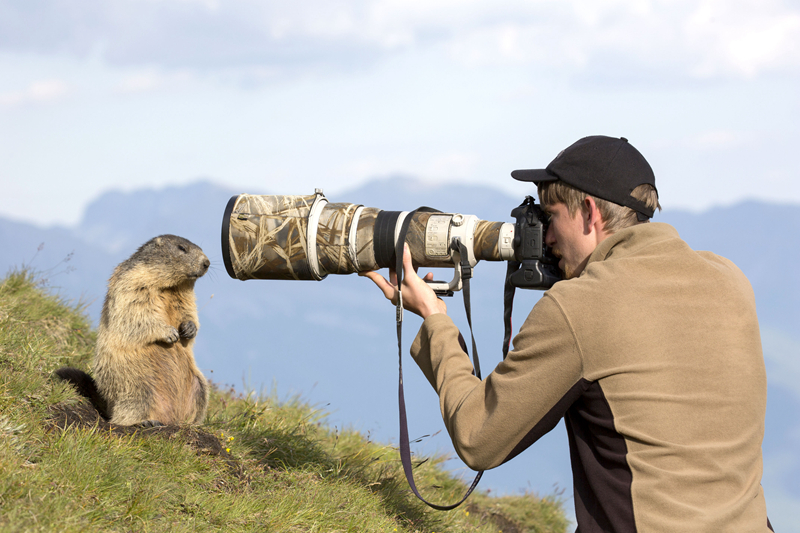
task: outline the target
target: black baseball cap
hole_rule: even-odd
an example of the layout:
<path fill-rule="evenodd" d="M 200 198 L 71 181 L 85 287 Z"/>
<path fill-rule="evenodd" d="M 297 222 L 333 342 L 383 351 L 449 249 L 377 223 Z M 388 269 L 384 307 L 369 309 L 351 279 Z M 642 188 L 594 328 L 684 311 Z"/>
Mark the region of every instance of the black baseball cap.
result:
<path fill-rule="evenodd" d="M 625 137 L 617 138 L 602 136 L 590 136 L 581 139 L 559 153 L 557 157 L 544 169 L 514 170 L 510 175 L 515 179 L 534 183 L 538 186 L 542 182 L 559 180 L 593 196 L 633 209 L 648 218 L 653 216 L 655 210 L 630 195 L 637 186 L 650 183 L 655 189 L 655 177 L 651 167 L 639 151 L 630 144 Z"/>

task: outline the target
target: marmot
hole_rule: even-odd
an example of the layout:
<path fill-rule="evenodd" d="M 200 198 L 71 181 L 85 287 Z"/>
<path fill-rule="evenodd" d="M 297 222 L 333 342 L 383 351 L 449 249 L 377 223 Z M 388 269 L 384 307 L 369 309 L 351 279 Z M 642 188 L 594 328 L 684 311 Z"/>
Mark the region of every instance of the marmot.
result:
<path fill-rule="evenodd" d="M 172 235 L 161 235 L 145 243 L 128 259 L 117 266 L 109 280 L 99 326 L 93 368 L 94 379 L 84 372 L 69 368 L 59 369 L 56 374 L 74 384 L 81 394 L 90 398 L 97 409 L 114 424 L 155 426 L 187 423 L 200 424 L 205 418 L 209 391 L 207 381 L 195 364 L 192 349 L 198 326 L 194 288 L 196 280 L 207 272 L 210 263 L 201 248 L 184 238 Z"/>

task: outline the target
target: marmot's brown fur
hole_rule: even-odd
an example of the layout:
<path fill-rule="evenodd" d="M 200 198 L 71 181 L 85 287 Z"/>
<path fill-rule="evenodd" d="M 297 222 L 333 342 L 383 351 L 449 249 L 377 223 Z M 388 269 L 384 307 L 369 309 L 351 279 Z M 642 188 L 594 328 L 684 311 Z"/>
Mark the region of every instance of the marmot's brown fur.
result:
<path fill-rule="evenodd" d="M 198 424 L 204 420 L 208 399 L 208 384 L 196 365 L 192 349 L 198 326 L 194 288 L 195 281 L 207 272 L 210 262 L 200 248 L 186 239 L 172 235 L 162 235 L 145 243 L 128 259 L 116 267 L 110 279 L 102 311 L 93 366 L 94 382 L 86 373 L 66 368 L 60 369 L 57 374 L 75 385 L 82 394 L 93 399 L 95 406 L 113 423 L 121 425 L 152 425 L 189 423 Z"/>

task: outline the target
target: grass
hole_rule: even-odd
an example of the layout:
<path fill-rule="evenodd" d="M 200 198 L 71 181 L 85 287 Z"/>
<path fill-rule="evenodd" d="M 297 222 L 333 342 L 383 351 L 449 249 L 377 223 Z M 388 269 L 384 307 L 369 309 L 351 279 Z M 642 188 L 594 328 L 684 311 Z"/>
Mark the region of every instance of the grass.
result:
<path fill-rule="evenodd" d="M 477 491 L 456 511 L 436 512 L 415 499 L 406 484 L 396 447 L 370 441 L 358 432 L 332 429 L 325 425 L 325 413 L 295 398 L 281 401 L 272 396 L 213 389 L 206 421 L 200 428 L 173 428 L 167 431 L 111 427 L 102 421 L 57 425 L 57 414 L 91 409 L 70 387 L 51 377 L 54 369 L 65 365 L 88 369 L 96 337 L 81 305 L 69 304 L 46 292 L 29 271 L 12 271 L 0 283 L 0 531 L 130 531 L 421 532 L 565 532 L 568 525 L 559 498 L 526 495 L 495 497 Z M 465 484 L 441 468 L 444 457 L 415 458 L 417 484 L 426 496 L 437 502 L 455 501 L 465 490 Z"/>

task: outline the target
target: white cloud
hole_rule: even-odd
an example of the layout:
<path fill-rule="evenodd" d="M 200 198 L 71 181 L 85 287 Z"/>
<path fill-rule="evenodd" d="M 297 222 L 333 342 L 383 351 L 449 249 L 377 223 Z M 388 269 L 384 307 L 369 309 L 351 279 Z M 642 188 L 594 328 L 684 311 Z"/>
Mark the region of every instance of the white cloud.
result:
<path fill-rule="evenodd" d="M 611 70 L 664 71 L 668 74 L 691 78 L 750 77 L 765 72 L 797 72 L 800 68 L 800 11 L 779 0 L 755 1 L 748 0 L 662 1 L 629 0 L 607 1 L 572 0 L 557 4 L 549 1 L 532 3 L 512 16 L 492 17 L 490 13 L 482 13 L 487 23 L 451 27 L 452 37 L 448 42 L 453 55 L 468 64 L 513 63 L 523 65 L 543 65 L 576 72 L 594 63 Z"/>
<path fill-rule="evenodd" d="M 162 83 L 162 79 L 155 71 L 147 71 L 126 76 L 117 86 L 118 90 L 124 93 L 130 93 L 147 92 L 158 88 Z"/>
<path fill-rule="evenodd" d="M 452 57 L 467 65 L 515 64 L 551 68 L 574 77 L 587 68 L 590 76 L 612 76 L 660 73 L 686 78 L 751 77 L 766 72 L 797 74 L 800 69 L 800 7 L 788 0 L 515 0 L 492 2 L 481 0 L 315 0 L 300 2 L 229 0 L 122 0 L 112 3 L 96 0 L 68 4 L 51 0 L 37 10 L 20 1 L 0 0 L 0 49 L 45 52 L 69 51 L 83 56 L 100 47 L 107 62 L 129 65 L 158 65 L 169 68 L 220 69 L 339 69 L 372 64 L 388 53 L 443 45 Z"/>
<path fill-rule="evenodd" d="M 121 93 L 145 93 L 178 85 L 182 83 L 190 82 L 194 78 L 190 72 L 185 69 L 176 71 L 170 71 L 166 73 L 159 70 L 151 69 L 145 69 L 143 70 L 137 70 L 124 75 L 120 81 L 116 84 L 116 90 Z M 164 1 L 162 0 L 150 0 L 153 1 Z M 188 2 L 193 0 L 183 0 Z"/>
<path fill-rule="evenodd" d="M 691 49 L 708 51 L 700 56 L 693 72 L 698 76 L 711 77 L 726 72 L 751 77 L 768 70 L 796 70 L 800 65 L 800 11 L 790 8 L 780 1 L 772 0 L 740 0 L 736 2 L 717 0 L 704 0 L 685 21 L 683 27 Z"/>
<path fill-rule="evenodd" d="M 61 100 L 68 94 L 70 88 L 68 84 L 62 80 L 58 79 L 49 79 L 45 80 L 41 80 L 30 83 L 26 89 L 15 91 L 0 93 L 0 106 L 11 107 L 29 104 L 45 104 Z"/>

